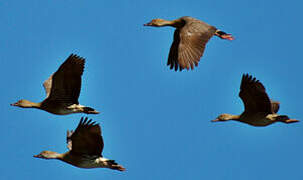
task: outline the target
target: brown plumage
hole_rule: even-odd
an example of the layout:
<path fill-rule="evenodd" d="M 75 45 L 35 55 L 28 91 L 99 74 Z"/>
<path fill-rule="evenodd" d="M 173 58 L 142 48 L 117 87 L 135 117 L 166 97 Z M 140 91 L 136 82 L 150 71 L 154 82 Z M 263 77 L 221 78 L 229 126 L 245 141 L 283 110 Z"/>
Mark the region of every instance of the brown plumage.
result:
<path fill-rule="evenodd" d="M 247 74 L 244 74 L 241 82 L 239 95 L 243 102 L 245 108 L 244 112 L 240 115 L 222 114 L 216 118 L 213 122 L 220 121 L 234 120 L 249 124 L 255 126 L 266 126 L 271 124 L 275 122 L 279 122 L 290 123 L 298 122 L 298 120 L 292 119 L 285 115 L 278 115 L 277 113 L 279 109 L 279 102 L 273 101 L 269 98 L 266 92 L 265 88 L 260 81 Z"/>
<path fill-rule="evenodd" d="M 44 110 L 51 113 L 61 115 L 73 113 L 77 113 L 98 114 L 98 112 L 92 108 L 83 106 L 79 104 L 78 99 L 80 94 L 81 88 L 81 77 L 83 73 L 84 69 L 85 59 L 76 55 L 71 54 L 55 73 L 48 78 L 43 84 L 46 92 L 46 99 L 39 103 L 34 103 L 27 100 L 21 100 L 16 103 L 10 105 L 26 108 L 36 108 Z"/>
<path fill-rule="evenodd" d="M 143 25 L 148 26 L 152 26 L 156 27 L 169 26 L 175 27 L 176 29 L 174 33 L 174 39 L 170 49 L 167 65 L 169 65 L 171 69 L 175 69 L 176 72 L 179 69 L 181 71 L 186 68 L 188 70 L 189 68 L 194 69 L 194 66 L 198 66 L 198 62 L 203 55 L 205 47 L 210 38 L 215 35 L 223 39 L 233 40 L 234 39 L 231 35 L 217 29 L 217 28 L 197 19 L 185 16 L 178 19 L 171 21 L 160 19 L 155 19 L 148 23 Z"/>
<path fill-rule="evenodd" d="M 75 131 L 67 131 L 67 141 L 70 149 L 72 153 L 76 154 L 80 154 L 97 155 L 102 157 L 102 153 L 104 145 L 103 139 L 101 135 L 101 131 L 100 126 L 91 120 L 81 118 L 80 122 L 77 127 Z"/>
<path fill-rule="evenodd" d="M 81 118 L 80 122 L 75 131 L 67 131 L 67 146 L 69 150 L 68 152 L 61 154 L 55 152 L 49 151 L 42 151 L 40 154 L 33 156 L 37 158 L 50 159 L 58 159 L 75 166 L 81 168 L 108 168 L 121 171 L 125 171 L 125 168 L 118 164 L 113 160 L 106 159 L 102 155 L 103 148 L 104 146 L 103 139 L 101 135 L 101 130 L 100 126 L 91 120 L 88 120 L 88 118 Z"/>

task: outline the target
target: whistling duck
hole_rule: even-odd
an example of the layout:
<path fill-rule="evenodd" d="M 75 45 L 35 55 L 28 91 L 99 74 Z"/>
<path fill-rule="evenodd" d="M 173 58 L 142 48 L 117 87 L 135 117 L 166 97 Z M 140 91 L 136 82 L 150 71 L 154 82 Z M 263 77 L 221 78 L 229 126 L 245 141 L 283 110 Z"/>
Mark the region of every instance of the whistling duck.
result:
<path fill-rule="evenodd" d="M 175 27 L 176 29 L 174 33 L 174 39 L 170 49 L 167 65 L 170 66 L 170 69 L 175 69 L 176 72 L 179 69 L 181 71 L 186 68 L 188 70 L 189 68 L 194 69 L 194 66 L 198 66 L 198 63 L 203 54 L 206 45 L 210 38 L 215 35 L 222 39 L 233 40 L 235 39 L 229 34 L 217 29 L 217 28 L 197 19 L 185 16 L 171 21 L 160 19 L 154 19 L 150 22 L 143 25 L 146 26 L 152 26 L 156 27 L 169 26 Z"/>
<path fill-rule="evenodd" d="M 48 159 L 56 159 L 60 160 L 77 167 L 82 168 L 108 168 L 121 171 L 125 171 L 125 168 L 118 164 L 113 160 L 106 159 L 102 155 L 103 148 L 104 146 L 103 139 L 101 135 L 101 129 L 99 125 L 100 124 L 96 124 L 87 118 L 83 119 L 82 117 L 75 131 L 67 131 L 67 146 L 69 150 L 68 152 L 61 154 L 56 152 L 48 151 L 43 151 L 39 154 L 33 156 L 37 158 Z"/>
<path fill-rule="evenodd" d="M 250 75 L 244 74 L 242 77 L 242 79 L 240 87 L 240 91 L 239 95 L 243 102 L 245 108 L 244 112 L 240 115 L 222 114 L 212 121 L 212 122 L 232 120 L 239 121 L 254 126 L 266 126 L 276 122 L 290 123 L 299 122 L 299 121 L 295 119 L 291 119 L 285 115 L 278 115 L 277 112 L 278 112 L 280 103 L 279 102 L 270 100 L 266 92 L 265 88 L 260 81 Z"/>
<path fill-rule="evenodd" d="M 63 115 L 74 113 L 99 114 L 99 112 L 90 107 L 87 107 L 79 104 L 78 99 L 80 94 L 81 86 L 81 78 L 84 69 L 85 59 L 76 55 L 71 54 L 55 73 L 48 78 L 43 84 L 44 88 L 46 92 L 46 99 L 39 103 L 35 103 L 24 99 L 10 105 L 25 108 L 37 108 L 54 114 Z"/>

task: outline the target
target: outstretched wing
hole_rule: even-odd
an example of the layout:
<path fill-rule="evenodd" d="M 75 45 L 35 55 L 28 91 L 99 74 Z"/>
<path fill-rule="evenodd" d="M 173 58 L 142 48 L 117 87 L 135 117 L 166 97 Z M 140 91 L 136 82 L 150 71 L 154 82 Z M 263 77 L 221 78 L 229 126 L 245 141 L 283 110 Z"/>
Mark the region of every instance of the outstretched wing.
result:
<path fill-rule="evenodd" d="M 177 28 L 174 33 L 174 39 L 170 49 L 167 65 L 169 65 L 171 69 L 175 69 L 176 72 L 179 68 L 181 72 L 184 68 L 189 69 L 189 68 L 194 69 L 194 66 L 198 66 L 198 63 L 204 52 L 205 47 L 210 38 L 215 34 L 216 28 L 205 23 L 197 20 L 187 20 L 189 21 L 184 21 L 185 25 L 181 28 Z"/>
<path fill-rule="evenodd" d="M 272 113 L 272 109 L 271 102 L 262 83 L 257 80 L 250 75 L 246 74 L 245 73 L 242 77 L 242 78 L 239 95 L 243 102 L 245 107 L 245 111 L 246 113 L 250 113 L 252 114 L 257 113 L 260 115 L 267 116 L 265 115 L 270 114 Z"/>
<path fill-rule="evenodd" d="M 99 125 L 94 122 L 93 123 L 91 119 L 85 118 L 85 119 L 82 117 L 75 131 L 69 134 L 69 132 L 67 137 L 68 147 L 71 151 L 71 153 L 80 154 L 93 155 L 102 156 L 102 151 L 104 146 L 103 139 L 101 135 L 101 129 Z"/>
<path fill-rule="evenodd" d="M 70 104 L 79 104 L 78 102 L 78 98 L 80 94 L 81 86 L 81 77 L 83 73 L 84 69 L 85 59 L 76 55 L 72 54 L 66 59 L 66 60 L 53 75 L 52 75 L 45 81 L 43 85 L 45 89 L 47 97 L 47 100 L 54 101 L 59 101 L 63 103 Z"/>

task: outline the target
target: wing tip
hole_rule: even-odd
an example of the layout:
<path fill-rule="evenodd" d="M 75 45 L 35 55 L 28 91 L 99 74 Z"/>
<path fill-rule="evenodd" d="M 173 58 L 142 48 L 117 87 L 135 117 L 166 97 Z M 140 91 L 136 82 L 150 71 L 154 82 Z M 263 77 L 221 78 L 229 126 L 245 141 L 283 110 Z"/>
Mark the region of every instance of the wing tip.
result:
<path fill-rule="evenodd" d="M 99 123 L 97 123 L 97 122 L 92 120 L 92 119 L 87 118 L 89 117 L 83 117 L 85 116 L 81 117 L 80 121 L 78 126 L 87 127 L 99 126 L 100 127 Z"/>
<path fill-rule="evenodd" d="M 245 85 L 255 83 L 260 83 L 260 81 L 256 79 L 257 78 L 247 73 L 245 73 L 242 75 L 241 86 L 242 88 L 244 84 Z"/>
<path fill-rule="evenodd" d="M 85 58 L 76 54 L 72 53 L 71 53 L 69 57 L 67 59 L 78 64 L 80 64 L 84 66 L 85 64 Z"/>

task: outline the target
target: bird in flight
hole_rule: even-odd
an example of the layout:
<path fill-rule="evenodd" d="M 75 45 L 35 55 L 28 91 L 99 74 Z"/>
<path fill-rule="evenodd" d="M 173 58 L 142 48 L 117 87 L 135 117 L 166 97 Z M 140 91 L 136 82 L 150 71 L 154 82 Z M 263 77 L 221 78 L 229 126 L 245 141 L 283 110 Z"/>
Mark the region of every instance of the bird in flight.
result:
<path fill-rule="evenodd" d="M 171 26 L 176 28 L 174 35 L 174 39 L 172 45 L 171 45 L 167 63 L 168 66 L 176 71 L 186 69 L 194 69 L 195 66 L 198 66 L 198 63 L 203 55 L 205 47 L 207 43 L 213 35 L 220 37 L 222 39 L 230 40 L 234 40 L 234 37 L 218 29 L 217 28 L 197 19 L 187 16 L 185 16 L 180 18 L 170 21 L 162 19 L 154 19 L 148 23 L 144 24 L 144 26 L 152 26 L 156 27 Z"/>
<path fill-rule="evenodd" d="M 23 99 L 10 105 L 25 108 L 36 108 L 55 114 L 60 115 L 64 115 L 74 113 L 99 114 L 99 112 L 92 108 L 84 106 L 79 104 L 78 99 L 80 94 L 81 86 L 81 77 L 83 73 L 84 69 L 85 59 L 76 55 L 71 54 L 53 75 L 50 76 L 43 84 L 44 88 L 46 92 L 46 97 L 43 101 L 39 103 L 35 103 L 28 100 Z"/>
<path fill-rule="evenodd" d="M 276 122 L 291 123 L 299 122 L 300 121 L 295 119 L 291 119 L 286 115 L 278 115 L 277 113 L 280 107 L 280 103 L 276 101 L 270 100 L 266 92 L 265 88 L 260 81 L 248 74 L 243 74 L 242 79 L 240 87 L 240 91 L 239 95 L 242 100 L 244 104 L 244 108 L 245 108 L 244 112 L 240 115 L 222 114 L 212 121 L 213 122 L 233 120 L 248 124 L 254 126 L 266 126 Z"/>
<path fill-rule="evenodd" d="M 99 125 L 94 122 L 90 119 L 82 117 L 75 131 L 67 131 L 67 146 L 69 150 L 68 152 L 61 154 L 56 152 L 48 151 L 43 151 L 39 154 L 34 156 L 35 158 L 50 159 L 56 159 L 60 160 L 77 167 L 82 168 L 109 168 L 115 170 L 121 171 L 125 171 L 124 167 L 118 164 L 113 160 L 107 159 L 102 156 L 102 153 L 104 145 L 103 139 L 101 135 L 101 129 Z"/>

